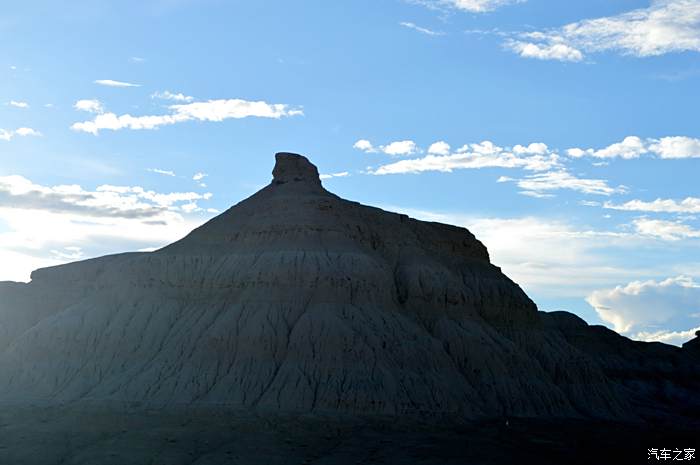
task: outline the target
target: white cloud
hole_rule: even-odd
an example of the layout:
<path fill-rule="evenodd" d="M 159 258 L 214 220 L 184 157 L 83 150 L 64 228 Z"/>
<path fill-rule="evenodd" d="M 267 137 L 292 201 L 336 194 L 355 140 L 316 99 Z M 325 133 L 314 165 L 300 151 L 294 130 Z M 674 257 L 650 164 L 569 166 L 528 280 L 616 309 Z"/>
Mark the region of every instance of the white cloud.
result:
<path fill-rule="evenodd" d="M 588 303 L 592 306 L 603 320 L 613 325 L 616 331 L 630 334 L 636 330 L 642 339 L 676 338 L 680 335 L 669 334 L 678 331 L 673 326 L 683 326 L 680 331 L 685 331 L 693 322 L 693 317 L 700 309 L 700 284 L 687 276 L 680 276 L 658 281 L 653 280 L 641 281 L 634 281 L 624 286 L 617 286 L 613 288 L 594 291 L 587 298 Z"/>
<path fill-rule="evenodd" d="M 544 155 L 548 153 L 549 149 L 547 145 L 543 143 L 532 143 L 527 146 L 523 146 L 519 144 L 513 147 L 513 153 L 520 155 L 527 154 L 533 154 Z"/>
<path fill-rule="evenodd" d="M 533 171 L 548 170 L 559 166 L 559 156 L 554 152 L 548 150 L 544 144 L 530 144 L 531 150 L 519 145 L 520 155 L 498 146 L 489 141 L 484 141 L 480 143 L 467 144 L 458 149 L 455 153 L 444 155 L 429 154 L 421 158 L 415 159 L 407 159 L 384 165 L 369 172 L 377 175 L 415 173 L 434 171 L 443 172 L 450 172 L 461 169 L 474 169 L 498 167 L 503 168 L 520 168 Z"/>
<path fill-rule="evenodd" d="M 12 100 L 7 104 L 14 107 L 19 108 L 25 109 L 29 107 L 29 105 L 28 103 L 23 101 L 18 101 Z"/>
<path fill-rule="evenodd" d="M 21 127 L 14 130 L 10 130 L 0 129 L 0 140 L 9 141 L 13 139 L 16 136 L 24 137 L 31 136 L 37 137 L 42 136 L 40 132 L 32 128 L 26 127 Z"/>
<path fill-rule="evenodd" d="M 700 139 L 693 138 L 682 136 L 676 136 L 674 137 L 665 137 L 658 140 L 651 140 L 651 144 L 649 147 L 649 151 L 658 155 L 662 158 L 700 158 Z"/>
<path fill-rule="evenodd" d="M 174 177 L 177 175 L 173 172 L 175 171 L 168 170 L 164 170 L 156 168 L 148 168 L 147 171 L 167 176 Z"/>
<path fill-rule="evenodd" d="M 421 27 L 411 22 L 400 22 L 399 24 L 404 27 L 414 30 L 427 35 L 434 36 L 439 36 L 444 35 L 444 32 L 439 31 L 435 31 L 427 28 Z"/>
<path fill-rule="evenodd" d="M 100 80 L 95 80 L 94 83 L 99 85 L 111 87 L 117 87 L 121 88 L 132 87 L 140 87 L 140 84 L 135 84 L 127 82 L 119 81 L 108 79 L 104 79 Z"/>
<path fill-rule="evenodd" d="M 582 61 L 584 54 L 611 51 L 638 57 L 655 56 L 673 52 L 700 51 L 700 3 L 696 0 L 653 0 L 650 6 L 613 16 L 589 19 L 568 24 L 559 28 L 518 34 L 518 40 L 511 40 L 506 43 L 507 47 L 524 57 L 570 61 Z"/>
<path fill-rule="evenodd" d="M 41 136 L 41 133 L 32 128 L 25 127 L 21 127 L 15 130 L 15 134 L 24 137 L 28 136 L 32 136 L 36 137 Z"/>
<path fill-rule="evenodd" d="M 685 239 L 689 239 L 700 238 L 700 230 L 697 230 L 686 224 L 679 221 L 656 220 L 645 218 L 633 220 L 633 224 L 637 232 L 640 234 L 658 238 L 663 240 L 674 241 Z"/>
<path fill-rule="evenodd" d="M 411 140 L 403 140 L 401 141 L 395 141 L 388 144 L 380 147 L 380 150 L 386 154 L 393 156 L 404 155 L 410 155 L 415 153 L 419 150 L 415 142 Z"/>
<path fill-rule="evenodd" d="M 20 175 L 0 177 L 0 220 L 5 224 L 5 231 L 0 232 L 0 280 L 28 280 L 30 271 L 39 267 L 54 265 L 71 260 L 117 252 L 162 246 L 180 238 L 200 224 L 202 219 L 185 216 L 193 209 L 190 204 L 211 199 L 211 193 L 178 192 L 161 193 L 136 186 L 100 186 L 94 190 L 87 190 L 78 185 L 45 186 L 34 183 Z"/>
<path fill-rule="evenodd" d="M 642 331 L 633 335 L 634 339 L 650 342 L 653 341 L 676 345 L 679 346 L 695 337 L 696 332 L 700 331 L 700 326 L 683 331 L 660 330 L 656 331 Z"/>
<path fill-rule="evenodd" d="M 591 149 L 571 148 L 566 151 L 568 155 L 575 158 L 580 158 L 586 156 L 603 159 L 617 158 L 630 159 L 634 159 L 646 154 L 654 155 L 664 159 L 700 158 L 700 139 L 683 136 L 679 136 L 663 137 L 659 139 L 650 138 L 642 139 L 636 136 L 629 136 L 624 138 L 622 142 L 614 143 L 602 149 Z"/>
<path fill-rule="evenodd" d="M 589 149 L 572 148 L 567 150 L 568 155 L 575 158 L 580 158 L 586 156 L 591 156 L 597 158 L 614 158 L 618 157 L 628 159 L 637 158 L 648 151 L 646 145 L 639 137 L 633 136 L 627 136 L 622 142 L 614 143 L 609 146 L 599 150 Z"/>
<path fill-rule="evenodd" d="M 514 40 L 510 40 L 505 43 L 505 47 L 515 52 L 525 58 L 533 58 L 543 60 L 552 60 L 576 62 L 583 60 L 583 55 L 581 51 L 568 45 L 561 43 L 538 44 Z"/>
<path fill-rule="evenodd" d="M 194 101 L 194 97 L 185 95 L 181 93 L 173 93 L 167 90 L 161 92 L 156 92 L 150 96 L 151 98 L 155 98 L 164 100 L 168 100 L 188 103 Z"/>
<path fill-rule="evenodd" d="M 209 175 L 207 174 L 202 172 L 198 172 L 194 174 L 192 178 L 195 181 L 200 181 Z"/>
<path fill-rule="evenodd" d="M 513 4 L 525 2 L 527 0 L 413 0 L 414 3 L 418 3 L 436 9 L 451 9 L 474 13 L 483 13 L 492 11 L 500 7 Z"/>
<path fill-rule="evenodd" d="M 149 129 L 155 129 L 159 127 L 193 120 L 218 122 L 231 118 L 236 119 L 250 117 L 257 117 L 278 119 L 282 117 L 303 115 L 303 111 L 299 108 L 293 108 L 285 104 L 269 104 L 263 101 L 248 101 L 240 99 L 223 99 L 168 106 L 172 113 L 163 115 L 133 116 L 129 114 L 119 115 L 110 112 L 99 114 L 92 120 L 74 123 L 71 129 L 97 135 L 99 131 L 107 129 L 112 130 L 130 129 L 134 130 Z"/>
<path fill-rule="evenodd" d="M 143 63 L 147 60 L 144 58 L 136 56 L 132 56 L 129 60 L 133 63 Z"/>
<path fill-rule="evenodd" d="M 430 145 L 428 149 L 428 154 L 441 155 L 449 155 L 451 147 L 447 142 L 443 141 L 439 141 Z"/>
<path fill-rule="evenodd" d="M 360 150 L 366 153 L 374 153 L 381 152 L 392 156 L 409 155 L 417 153 L 421 150 L 413 140 L 407 140 L 395 141 L 388 144 L 375 147 L 369 140 L 361 139 L 354 143 L 353 148 Z"/>
<path fill-rule="evenodd" d="M 367 153 L 372 153 L 377 151 L 374 147 L 369 140 L 364 139 L 360 139 L 353 144 L 353 148 L 359 150 L 363 151 Z"/>
<path fill-rule="evenodd" d="M 99 100 L 95 99 L 83 99 L 76 101 L 73 108 L 80 111 L 84 111 L 92 113 L 100 114 L 104 112 L 104 108 L 102 104 Z"/>
<path fill-rule="evenodd" d="M 343 172 L 334 173 L 326 174 L 322 174 L 320 175 L 320 179 L 324 180 L 328 179 L 341 177 L 345 177 L 349 176 L 349 172 L 345 171 Z"/>
<path fill-rule="evenodd" d="M 626 188 L 622 186 L 614 187 L 609 186 L 606 180 L 599 179 L 579 178 L 564 169 L 559 169 L 542 173 L 538 173 L 514 180 L 520 188 L 524 190 L 521 194 L 537 197 L 545 196 L 552 191 L 560 190 L 564 189 L 571 190 L 587 194 L 602 195 L 608 196 L 613 194 L 626 192 Z"/>
<path fill-rule="evenodd" d="M 636 199 L 620 204 L 615 204 L 611 202 L 606 202 L 603 207 L 609 209 L 628 211 L 675 213 L 700 213 L 700 198 L 692 197 L 688 197 L 680 201 L 669 199 L 664 199 L 658 198 L 653 201 L 644 201 Z"/>

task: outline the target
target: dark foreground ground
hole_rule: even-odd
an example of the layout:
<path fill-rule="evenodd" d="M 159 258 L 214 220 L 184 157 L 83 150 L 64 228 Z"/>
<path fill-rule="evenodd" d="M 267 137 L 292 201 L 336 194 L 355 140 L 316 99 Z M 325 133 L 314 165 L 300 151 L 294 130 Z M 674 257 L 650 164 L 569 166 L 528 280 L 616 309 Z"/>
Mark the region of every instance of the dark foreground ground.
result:
<path fill-rule="evenodd" d="M 217 408 L 150 410 L 132 408 L 82 405 L 52 407 L 0 405 L 0 465 L 73 465 L 77 464 L 128 465 L 315 464 L 493 464 L 520 463 L 567 464 L 631 464 L 660 463 L 648 455 L 648 448 L 687 449 L 700 447 L 700 434 L 691 427 L 681 428 L 660 424 L 652 429 L 638 425 L 583 421 L 547 421 L 527 419 L 492 420 L 459 425 L 446 421 L 435 421 L 439 426 L 422 424 L 386 418 L 358 419 L 311 415 L 293 417 Z M 698 458 L 681 463 L 700 463 Z"/>

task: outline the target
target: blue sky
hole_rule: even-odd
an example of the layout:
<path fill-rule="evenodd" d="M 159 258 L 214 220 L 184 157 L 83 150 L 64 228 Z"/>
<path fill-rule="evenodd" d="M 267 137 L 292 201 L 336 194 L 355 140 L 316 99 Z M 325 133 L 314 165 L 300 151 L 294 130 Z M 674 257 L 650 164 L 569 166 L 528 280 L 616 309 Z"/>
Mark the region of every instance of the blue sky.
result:
<path fill-rule="evenodd" d="M 425 218 L 466 226 L 488 245 L 493 260 L 545 310 L 569 309 L 594 324 L 605 324 L 631 337 L 681 343 L 700 327 L 700 193 L 696 183 L 700 165 L 700 0 L 615 1 L 493 0 L 278 1 L 148 0 L 112 2 L 12 2 L 0 20 L 0 265 L 0 279 L 28 281 L 31 269 L 115 252 L 153 249 L 173 240 L 269 183 L 275 151 L 293 151 L 307 155 L 321 170 L 327 188 L 344 197 Z"/>

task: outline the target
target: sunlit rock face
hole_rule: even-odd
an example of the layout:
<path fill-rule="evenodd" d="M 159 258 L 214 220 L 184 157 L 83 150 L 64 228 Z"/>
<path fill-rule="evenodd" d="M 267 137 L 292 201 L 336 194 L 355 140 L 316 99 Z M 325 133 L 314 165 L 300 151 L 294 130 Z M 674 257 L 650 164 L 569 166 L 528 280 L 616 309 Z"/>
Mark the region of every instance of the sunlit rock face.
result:
<path fill-rule="evenodd" d="M 600 362 L 595 333 L 564 318 L 544 317 L 521 289 L 490 263 L 487 249 L 465 228 L 425 222 L 339 198 L 323 188 L 316 167 L 300 154 L 278 153 L 271 184 L 190 233 L 187 237 L 155 252 L 114 255 L 36 271 L 30 284 L 0 283 L 0 399 L 67 401 L 93 399 L 143 402 L 149 405 L 217 403 L 286 411 L 327 411 L 426 415 L 448 413 L 471 417 L 502 415 L 619 417 L 632 415 L 625 387 L 607 373 L 608 365 Z M 671 349 L 680 358 L 681 349 Z"/>

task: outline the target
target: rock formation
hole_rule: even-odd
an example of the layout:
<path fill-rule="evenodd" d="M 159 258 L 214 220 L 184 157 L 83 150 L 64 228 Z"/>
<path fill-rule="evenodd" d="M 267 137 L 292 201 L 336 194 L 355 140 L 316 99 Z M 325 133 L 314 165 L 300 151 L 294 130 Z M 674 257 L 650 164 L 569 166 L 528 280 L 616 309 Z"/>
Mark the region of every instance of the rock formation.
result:
<path fill-rule="evenodd" d="M 698 388 L 697 361 L 687 350 L 659 344 L 633 342 L 601 327 L 592 327 L 565 311 L 545 314 L 490 261 L 486 247 L 464 228 L 422 221 L 341 199 L 323 188 L 315 166 L 298 154 L 278 153 L 271 184 L 190 233 L 187 237 L 155 252 L 120 254 L 37 270 L 28 284 L 0 282 L 0 399 L 67 401 L 93 399 L 143 402 L 149 405 L 217 403 L 296 412 L 323 411 L 430 415 L 447 413 L 470 417 L 508 415 L 550 417 L 633 417 L 645 405 L 657 401 L 660 388 L 667 402 L 678 406 Z"/>

